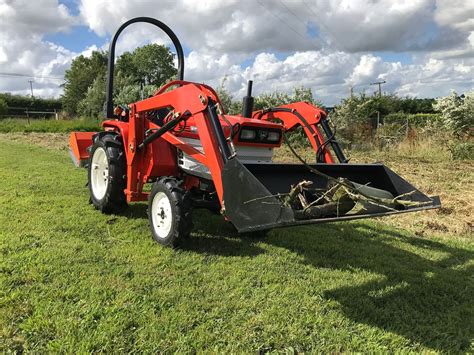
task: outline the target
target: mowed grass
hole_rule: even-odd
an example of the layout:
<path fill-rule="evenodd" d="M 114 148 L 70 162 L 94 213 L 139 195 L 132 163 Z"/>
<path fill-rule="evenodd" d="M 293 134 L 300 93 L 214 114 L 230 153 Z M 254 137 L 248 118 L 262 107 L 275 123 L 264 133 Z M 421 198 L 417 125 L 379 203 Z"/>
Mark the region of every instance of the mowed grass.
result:
<path fill-rule="evenodd" d="M 0 351 L 107 352 L 176 352 L 215 351 L 252 352 L 273 350 L 331 352 L 354 351 L 472 352 L 474 329 L 474 246 L 470 238 L 438 238 L 429 231 L 421 237 L 375 220 L 273 230 L 263 241 L 240 237 L 219 217 L 201 210 L 194 213 L 195 232 L 179 251 L 164 248 L 152 242 L 146 217 L 146 205 L 134 204 L 122 215 L 103 215 L 89 205 L 85 170 L 74 169 L 65 151 L 47 149 L 0 137 Z"/>

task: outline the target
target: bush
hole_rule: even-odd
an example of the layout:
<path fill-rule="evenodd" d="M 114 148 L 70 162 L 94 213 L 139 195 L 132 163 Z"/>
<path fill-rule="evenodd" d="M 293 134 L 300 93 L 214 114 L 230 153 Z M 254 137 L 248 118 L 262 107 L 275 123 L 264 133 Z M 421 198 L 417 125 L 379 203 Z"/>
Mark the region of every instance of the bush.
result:
<path fill-rule="evenodd" d="M 454 90 L 450 95 L 436 100 L 436 102 L 433 106 L 435 110 L 441 113 L 445 127 L 452 131 L 455 135 L 460 136 L 468 134 L 474 125 L 474 92 L 467 93 L 466 95 L 458 95 Z"/>
<path fill-rule="evenodd" d="M 407 114 L 402 112 L 395 113 L 391 113 L 385 116 L 383 119 L 384 124 L 397 124 L 401 126 L 406 124 L 408 119 L 408 124 L 412 127 L 419 127 L 434 126 L 438 122 L 440 122 L 442 118 L 440 114 L 428 113 Z"/>
<path fill-rule="evenodd" d="M 0 98 L 0 116 L 3 115 L 5 115 L 7 113 L 8 107 L 7 103 L 4 99 Z"/>
<path fill-rule="evenodd" d="M 468 142 L 458 142 L 451 144 L 448 148 L 451 154 L 453 160 L 474 160 L 474 143 Z"/>
<path fill-rule="evenodd" d="M 441 123 L 442 117 L 440 114 L 432 113 L 419 113 L 415 114 L 412 114 L 408 115 L 408 119 L 409 123 L 411 126 L 420 127 L 433 126 L 437 126 L 440 121 Z"/>
<path fill-rule="evenodd" d="M 303 127 L 300 126 L 290 132 L 286 132 L 286 136 L 290 145 L 295 148 L 306 148 L 311 147 L 311 144 L 305 132 Z"/>
<path fill-rule="evenodd" d="M 402 112 L 397 112 L 395 113 L 390 113 L 384 117 L 383 118 L 383 123 L 386 124 L 396 124 L 401 125 L 406 124 L 407 116 L 408 116 L 406 113 Z"/>

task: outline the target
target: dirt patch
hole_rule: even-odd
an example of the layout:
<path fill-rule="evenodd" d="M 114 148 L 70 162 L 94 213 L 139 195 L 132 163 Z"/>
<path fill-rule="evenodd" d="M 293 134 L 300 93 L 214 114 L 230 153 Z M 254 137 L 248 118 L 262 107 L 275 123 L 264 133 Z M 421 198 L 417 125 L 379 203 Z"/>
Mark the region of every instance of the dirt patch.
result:
<path fill-rule="evenodd" d="M 56 150 L 62 150 L 67 151 L 69 142 L 69 134 L 65 133 L 0 133 L 0 137 L 8 139 L 13 141 L 25 143 L 34 145 L 49 149 Z"/>

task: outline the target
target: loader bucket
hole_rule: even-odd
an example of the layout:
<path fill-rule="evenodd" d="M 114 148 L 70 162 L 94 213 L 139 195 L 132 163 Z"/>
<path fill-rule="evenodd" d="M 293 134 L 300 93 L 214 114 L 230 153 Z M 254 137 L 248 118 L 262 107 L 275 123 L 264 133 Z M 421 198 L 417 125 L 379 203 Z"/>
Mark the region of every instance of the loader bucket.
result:
<path fill-rule="evenodd" d="M 355 183 L 394 197 L 409 193 L 405 200 L 416 202 L 415 206 L 408 207 L 400 206 L 394 209 L 379 208 L 375 207 L 354 209 L 342 215 L 332 216 L 324 216 L 320 218 L 301 219 L 295 218 L 295 211 L 291 208 L 284 205 L 276 194 L 287 194 L 293 186 L 304 180 L 312 182 L 314 188 L 325 189 L 328 185 L 328 179 L 313 173 L 305 166 L 301 164 L 243 164 L 236 159 L 231 159 L 225 164 L 222 174 L 222 180 L 224 191 L 224 206 L 226 215 L 240 232 L 247 232 L 294 225 L 314 224 L 318 223 L 374 217 L 431 209 L 441 207 L 439 196 L 428 197 L 394 172 L 382 164 L 315 164 L 310 166 L 331 177 L 347 179 Z"/>
<path fill-rule="evenodd" d="M 89 153 L 87 148 L 92 145 L 92 136 L 97 132 L 71 132 L 69 140 L 69 153 L 73 162 L 76 167 L 85 167 L 87 163 L 89 157 Z"/>

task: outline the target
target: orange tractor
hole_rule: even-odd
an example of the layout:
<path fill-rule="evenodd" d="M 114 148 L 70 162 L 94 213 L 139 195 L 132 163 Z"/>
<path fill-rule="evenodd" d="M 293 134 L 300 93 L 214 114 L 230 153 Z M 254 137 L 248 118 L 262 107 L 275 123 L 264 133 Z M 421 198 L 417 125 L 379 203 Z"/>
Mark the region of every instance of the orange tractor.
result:
<path fill-rule="evenodd" d="M 225 115 L 216 91 L 204 84 L 184 81 L 184 56 L 180 42 L 171 29 L 163 23 L 153 18 L 141 17 L 132 19 L 122 25 L 115 34 L 110 45 L 108 64 L 106 113 L 108 120 L 102 121 L 102 132 L 72 132 L 70 139 L 71 156 L 76 165 L 87 167 L 90 200 L 97 209 L 105 213 L 116 213 L 125 209 L 130 202 L 148 201 L 148 216 L 153 238 L 160 244 L 174 246 L 189 235 L 192 229 L 192 208 L 206 208 L 219 212 L 241 232 L 263 231 L 278 227 L 382 216 L 440 207 L 439 198 L 426 196 L 382 164 L 349 164 L 329 125 L 325 111 L 306 102 L 301 102 L 253 112 L 252 82 L 249 82 L 247 95 L 243 100 L 243 109 L 241 115 Z M 113 100 L 113 79 L 116 41 L 125 27 L 137 22 L 145 22 L 157 26 L 168 35 L 176 48 L 178 67 L 178 78 L 162 87 L 152 96 L 141 101 L 115 107 Z M 303 161 L 289 144 L 301 164 L 281 164 L 272 161 L 273 150 L 281 146 L 286 134 L 300 127 L 304 130 L 315 153 L 315 162 L 310 164 Z M 147 184 L 152 184 L 151 191 L 143 188 Z"/>

